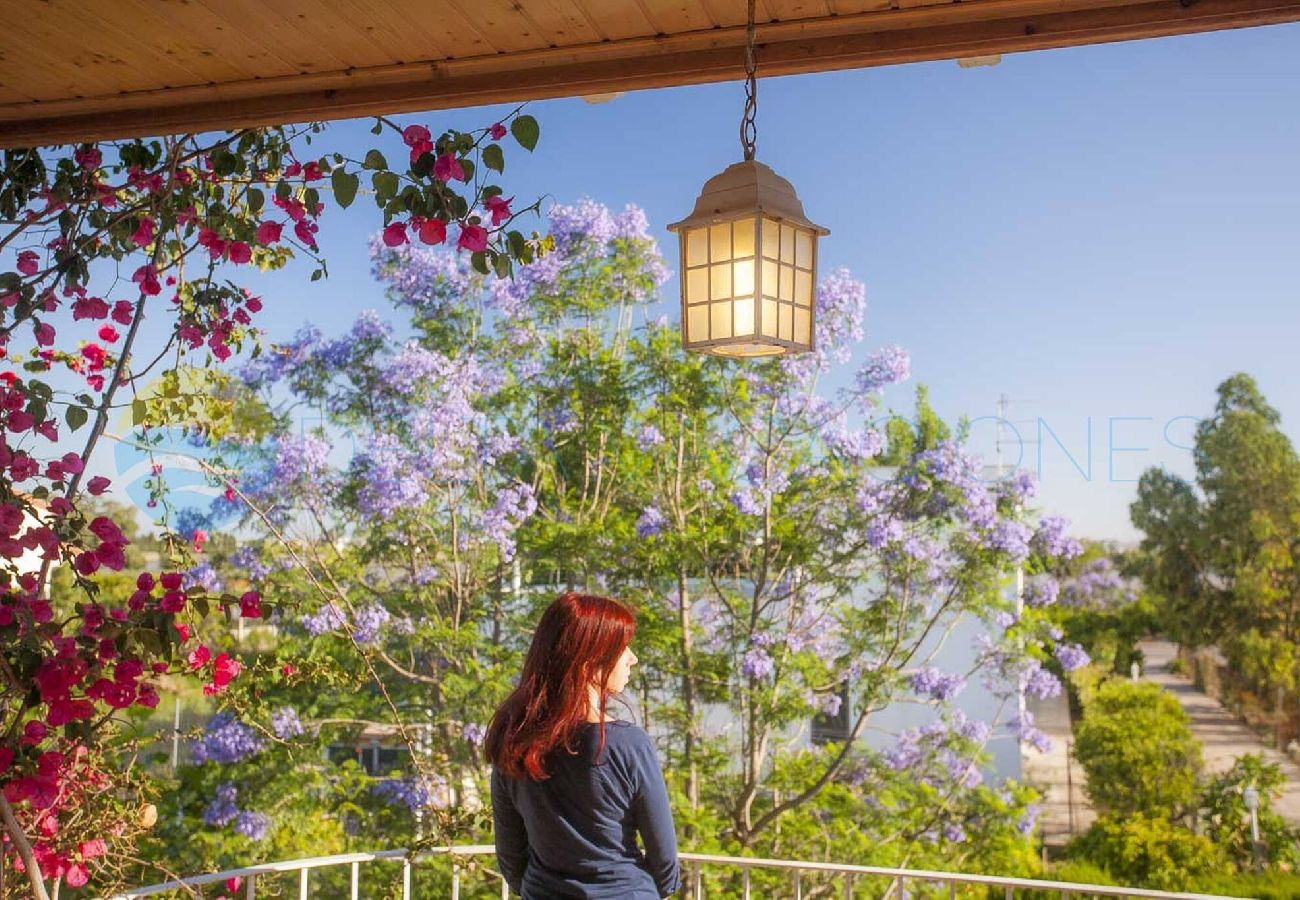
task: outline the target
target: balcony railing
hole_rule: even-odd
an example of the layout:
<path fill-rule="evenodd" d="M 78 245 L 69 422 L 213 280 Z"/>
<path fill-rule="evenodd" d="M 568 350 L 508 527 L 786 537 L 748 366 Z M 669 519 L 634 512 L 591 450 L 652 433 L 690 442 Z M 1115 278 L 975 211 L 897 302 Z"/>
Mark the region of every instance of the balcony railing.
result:
<path fill-rule="evenodd" d="M 884 891 L 883 900 L 901 900 L 924 886 L 956 899 L 960 886 L 984 886 L 986 896 L 994 897 L 1000 887 L 1007 900 L 1030 895 L 1075 900 L 1090 897 L 1163 898 L 1167 900 L 1238 900 L 1217 895 L 1171 892 L 1134 888 L 970 874 L 828 863 L 684 853 L 680 855 L 684 873 L 684 895 L 691 900 L 704 899 L 704 870 L 710 868 L 737 870 L 740 876 L 740 897 L 750 900 L 753 870 L 775 871 L 785 875 L 790 888 L 787 897 L 804 900 L 808 879 L 817 876 L 838 880 L 844 899 L 851 900 L 856 886 L 872 880 Z M 464 845 L 424 850 L 411 854 L 403 849 L 335 855 L 261 864 L 141 887 L 114 896 L 111 900 L 127 900 L 226 882 L 233 878 L 242 879 L 241 892 L 244 900 L 256 900 L 259 878 L 297 874 L 298 898 L 305 900 L 312 896 L 312 872 L 348 867 L 349 900 L 361 900 L 362 864 L 400 865 L 402 900 L 412 900 L 412 871 L 418 863 L 449 858 L 451 862 L 450 899 L 460 900 L 464 861 L 495 854 L 493 845 Z M 509 889 L 499 872 L 484 870 L 499 885 L 501 900 L 508 900 Z"/>

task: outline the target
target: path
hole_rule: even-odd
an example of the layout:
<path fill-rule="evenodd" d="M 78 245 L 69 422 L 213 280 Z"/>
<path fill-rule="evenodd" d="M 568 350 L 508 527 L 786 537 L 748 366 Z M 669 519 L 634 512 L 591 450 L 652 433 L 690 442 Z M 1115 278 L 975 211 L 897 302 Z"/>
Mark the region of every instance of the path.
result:
<path fill-rule="evenodd" d="M 1070 760 L 1067 755 L 1072 738 L 1071 721 L 1068 701 L 1063 691 L 1059 696 L 1044 700 L 1026 697 L 1026 710 L 1034 716 L 1036 726 L 1051 739 L 1053 747 L 1046 753 L 1040 753 L 1031 746 L 1025 744 L 1022 749 L 1022 771 L 1024 780 L 1043 792 L 1039 822 L 1046 845 L 1051 848 L 1061 847 L 1073 836 L 1085 832 L 1096 818 L 1083 791 L 1083 771 L 1076 761 Z"/>
<path fill-rule="evenodd" d="M 1282 754 L 1264 745 L 1255 733 L 1215 699 L 1197 690 L 1191 681 L 1171 672 L 1171 664 L 1176 655 L 1177 645 L 1166 641 L 1149 640 L 1139 643 L 1147 661 L 1143 678 L 1159 685 L 1176 697 L 1190 718 L 1193 735 L 1204 744 L 1205 771 L 1215 774 L 1228 771 L 1237 757 L 1250 753 L 1261 755 L 1266 761 L 1279 764 L 1287 778 L 1282 796 L 1274 803 L 1274 809 L 1293 824 L 1300 824 L 1300 769 Z"/>

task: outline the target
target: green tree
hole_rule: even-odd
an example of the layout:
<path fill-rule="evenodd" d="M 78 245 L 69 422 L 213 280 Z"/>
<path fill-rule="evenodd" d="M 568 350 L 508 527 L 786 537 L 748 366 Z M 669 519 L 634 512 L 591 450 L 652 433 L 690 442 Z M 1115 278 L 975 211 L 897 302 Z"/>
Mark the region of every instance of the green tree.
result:
<path fill-rule="evenodd" d="M 952 437 L 952 431 L 930 404 L 928 385 L 918 384 L 916 388 L 914 410 L 910 419 L 892 411 L 885 427 L 887 442 L 885 450 L 879 458 L 882 465 L 897 466 L 906 463 L 916 452 L 933 449 Z"/>
<path fill-rule="evenodd" d="M 1150 815 L 1138 812 L 1128 816 L 1103 816 L 1083 835 L 1071 842 L 1067 850 L 1071 858 L 1081 858 L 1101 867 L 1122 884 L 1171 891 L 1185 890 L 1198 880 L 1222 874 L 1228 868 L 1223 853 L 1210 839 L 1158 815 Z"/>

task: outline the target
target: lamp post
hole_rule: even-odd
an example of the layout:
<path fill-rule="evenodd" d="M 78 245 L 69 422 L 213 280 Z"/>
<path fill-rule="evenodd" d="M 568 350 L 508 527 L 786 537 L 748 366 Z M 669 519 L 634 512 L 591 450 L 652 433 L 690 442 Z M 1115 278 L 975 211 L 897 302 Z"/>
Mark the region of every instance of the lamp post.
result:
<path fill-rule="evenodd" d="M 683 343 L 686 350 L 735 357 L 752 357 L 811 351 L 815 344 L 815 289 L 818 239 L 830 231 L 808 219 L 791 184 L 755 158 L 756 126 L 755 0 L 749 0 L 746 54 L 746 103 L 740 130 L 744 159 L 706 182 L 689 217 L 667 226 L 679 235 Z"/>
<path fill-rule="evenodd" d="M 1256 871 L 1262 871 L 1263 855 L 1263 847 L 1260 840 L 1258 822 L 1259 793 L 1253 784 L 1248 784 L 1243 790 L 1243 800 L 1250 817 L 1252 856 Z"/>

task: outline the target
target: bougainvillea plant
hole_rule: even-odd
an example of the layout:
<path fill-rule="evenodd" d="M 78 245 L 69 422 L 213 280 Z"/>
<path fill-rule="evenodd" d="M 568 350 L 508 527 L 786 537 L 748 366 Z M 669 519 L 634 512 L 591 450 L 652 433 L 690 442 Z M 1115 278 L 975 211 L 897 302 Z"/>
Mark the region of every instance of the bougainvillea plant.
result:
<path fill-rule="evenodd" d="M 248 288 L 257 270 L 282 268 L 295 258 L 311 260 L 313 282 L 327 274 L 320 229 L 331 203 L 346 208 L 365 192 L 381 211 L 385 245 L 452 243 L 478 272 L 503 277 L 548 252 L 550 239 L 516 229 L 516 218 L 538 206 L 516 209 L 495 178 L 504 169 L 506 136 L 531 151 L 539 138 L 537 121 L 518 110 L 476 131 L 435 133 L 424 125 L 377 120 L 373 133 L 401 135 L 400 166 L 374 148 L 359 159 L 311 150 L 323 127 L 303 125 L 4 151 L 0 173 L 0 466 L 0 805 L 7 861 L 27 875 L 33 895 L 46 899 L 50 883 L 74 886 L 111 881 L 113 860 L 131 859 L 132 842 L 158 816 L 134 770 L 105 748 L 130 710 L 157 706 L 162 679 L 196 677 L 207 694 L 221 693 L 241 673 L 238 658 L 198 638 L 206 616 L 263 617 L 270 607 L 257 592 L 218 595 L 183 580 L 180 570 L 196 543 L 170 536 L 164 565 L 135 573 L 136 589 L 124 603 L 103 601 L 98 580 L 126 567 L 124 524 L 92 512 L 86 499 L 113 491 L 109 478 L 89 475 L 90 460 L 112 416 L 125 409 L 146 441 L 153 425 L 197 422 L 212 428 L 223 413 L 222 401 L 209 390 L 186 389 L 176 373 L 184 368 L 210 369 L 257 343 L 255 319 L 264 301 Z M 71 569 L 77 589 L 75 602 L 48 592 L 54 566 Z M 145 345 L 161 320 L 162 343 Z M 170 387 L 146 393 L 144 378 Z"/>

